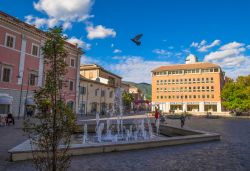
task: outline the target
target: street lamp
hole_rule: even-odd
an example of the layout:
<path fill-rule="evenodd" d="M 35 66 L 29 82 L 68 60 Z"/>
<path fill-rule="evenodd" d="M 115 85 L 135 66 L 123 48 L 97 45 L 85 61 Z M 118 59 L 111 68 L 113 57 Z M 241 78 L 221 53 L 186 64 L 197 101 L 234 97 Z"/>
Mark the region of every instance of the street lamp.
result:
<path fill-rule="evenodd" d="M 22 98 L 23 86 L 23 71 L 20 72 L 19 73 L 17 77 L 20 78 L 22 78 L 21 83 L 20 95 L 19 100 L 19 104 L 18 117 L 18 121 L 20 117 L 21 107 Z M 22 72 L 22 76 L 20 76 L 20 73 Z"/>
<path fill-rule="evenodd" d="M 24 118 L 25 120 L 25 115 L 27 111 L 27 104 L 26 106 L 27 102 L 27 99 L 29 90 L 30 82 L 30 74 L 28 77 L 28 84 L 26 93 L 25 102 L 25 107 Z M 35 79 L 39 77 L 37 75 L 36 74 L 34 77 Z M 35 81 L 36 83 L 36 80 Z"/>

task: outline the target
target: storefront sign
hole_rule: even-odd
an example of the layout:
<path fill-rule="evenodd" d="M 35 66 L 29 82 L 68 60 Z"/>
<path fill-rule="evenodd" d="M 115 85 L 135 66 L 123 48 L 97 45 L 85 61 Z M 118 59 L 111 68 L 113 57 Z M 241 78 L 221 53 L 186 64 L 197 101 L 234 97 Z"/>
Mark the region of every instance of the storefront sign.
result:
<path fill-rule="evenodd" d="M 198 102 L 187 102 L 188 105 L 198 105 L 200 103 Z"/>
<path fill-rule="evenodd" d="M 171 105 L 178 105 L 176 104 L 182 105 L 182 102 L 170 102 Z"/>
<path fill-rule="evenodd" d="M 206 105 L 217 105 L 217 102 L 205 102 Z"/>

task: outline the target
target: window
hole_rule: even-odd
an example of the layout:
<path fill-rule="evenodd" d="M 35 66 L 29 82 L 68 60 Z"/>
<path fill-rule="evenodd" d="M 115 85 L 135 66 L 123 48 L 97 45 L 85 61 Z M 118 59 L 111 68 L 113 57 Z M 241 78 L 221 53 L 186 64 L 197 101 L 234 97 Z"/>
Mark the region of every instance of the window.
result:
<path fill-rule="evenodd" d="M 211 77 L 211 83 L 215 82 L 214 81 L 213 77 Z"/>
<path fill-rule="evenodd" d="M 171 96 L 168 96 L 169 99 L 171 99 Z"/>
<path fill-rule="evenodd" d="M 197 78 L 197 83 L 200 83 L 200 78 Z"/>
<path fill-rule="evenodd" d="M 206 83 L 209 83 L 209 78 L 206 78 Z"/>
<path fill-rule="evenodd" d="M 205 91 L 205 87 L 203 85 L 202 87 L 202 92 L 204 92 Z"/>
<path fill-rule="evenodd" d="M 16 47 L 15 46 L 15 36 L 9 35 L 11 34 L 6 34 L 5 43 L 6 46 L 12 48 Z"/>
<path fill-rule="evenodd" d="M 216 69 L 215 67 L 214 72 L 218 72 L 219 71 L 217 67 Z"/>
<path fill-rule="evenodd" d="M 102 90 L 101 92 L 101 96 L 104 97 L 105 95 L 105 90 Z"/>
<path fill-rule="evenodd" d="M 193 87 L 193 92 L 196 92 L 196 87 Z"/>
<path fill-rule="evenodd" d="M 189 98 L 187 97 L 189 96 L 185 95 L 185 99 Z"/>
<path fill-rule="evenodd" d="M 211 91 L 214 91 L 214 86 L 211 86 Z"/>
<path fill-rule="evenodd" d="M 80 94 L 82 95 L 86 94 L 86 88 L 82 86 L 80 88 Z"/>
<path fill-rule="evenodd" d="M 207 99 L 208 98 L 211 96 L 207 95 Z"/>
<path fill-rule="evenodd" d="M 70 65 L 71 67 L 75 67 L 75 59 L 74 58 L 70 58 Z"/>
<path fill-rule="evenodd" d="M 200 98 L 200 95 L 198 95 L 198 98 Z"/>
<path fill-rule="evenodd" d="M 12 68 L 7 66 L 3 66 L 2 73 L 2 81 L 5 82 L 11 82 L 11 76 Z"/>
<path fill-rule="evenodd" d="M 36 85 L 37 79 L 37 74 L 33 73 L 30 73 L 29 76 L 29 85 L 34 86 Z"/>
<path fill-rule="evenodd" d="M 202 95 L 202 98 L 205 99 L 205 95 Z"/>
<path fill-rule="evenodd" d="M 196 95 L 193 95 L 194 100 L 196 97 Z"/>
<path fill-rule="evenodd" d="M 189 96 L 190 100 L 192 97 L 190 94 Z"/>
<path fill-rule="evenodd" d="M 109 96 L 111 99 L 113 96 L 113 91 L 110 91 Z"/>
<path fill-rule="evenodd" d="M 33 44 L 32 45 L 32 55 L 37 56 L 38 56 L 38 53 L 39 49 L 38 51 L 39 47 L 37 45 Z"/>
<path fill-rule="evenodd" d="M 73 81 L 69 81 L 69 88 L 72 92 L 74 89 L 74 82 Z"/>
<path fill-rule="evenodd" d="M 193 91 L 192 90 L 192 87 L 189 87 L 189 92 Z"/>
<path fill-rule="evenodd" d="M 193 79 L 193 83 L 196 83 L 196 79 L 194 77 Z"/>
<path fill-rule="evenodd" d="M 207 86 L 206 89 L 207 92 L 209 92 L 209 86 Z"/>
<path fill-rule="evenodd" d="M 98 92 L 99 88 L 97 89 L 95 89 L 95 96 L 98 96 Z"/>
<path fill-rule="evenodd" d="M 211 98 L 214 98 L 214 95 L 211 95 Z"/>
<path fill-rule="evenodd" d="M 197 92 L 200 92 L 200 86 L 197 87 Z"/>
<path fill-rule="evenodd" d="M 204 78 L 202 78 L 202 83 L 204 83 Z"/>

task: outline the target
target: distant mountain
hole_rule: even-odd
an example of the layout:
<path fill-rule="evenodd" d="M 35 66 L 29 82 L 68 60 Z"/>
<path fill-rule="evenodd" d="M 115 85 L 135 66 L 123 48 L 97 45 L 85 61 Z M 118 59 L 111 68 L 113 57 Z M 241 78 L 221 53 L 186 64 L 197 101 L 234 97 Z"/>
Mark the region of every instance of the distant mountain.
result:
<path fill-rule="evenodd" d="M 126 84 L 130 84 L 128 85 L 134 86 L 138 88 L 142 91 L 143 95 L 144 93 L 146 97 L 148 100 L 151 100 L 151 93 L 152 91 L 151 84 L 145 83 L 137 83 L 125 81 L 122 81 Z"/>

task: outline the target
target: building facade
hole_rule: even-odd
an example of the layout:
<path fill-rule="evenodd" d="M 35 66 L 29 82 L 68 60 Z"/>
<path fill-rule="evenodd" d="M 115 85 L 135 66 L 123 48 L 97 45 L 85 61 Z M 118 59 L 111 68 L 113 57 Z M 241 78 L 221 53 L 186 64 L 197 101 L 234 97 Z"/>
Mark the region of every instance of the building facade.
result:
<path fill-rule="evenodd" d="M 80 70 L 81 79 L 80 82 L 80 91 L 81 89 L 79 96 L 79 114 L 94 114 L 97 112 L 103 114 L 104 114 L 108 111 L 114 111 L 115 105 L 115 93 L 118 91 L 122 91 L 121 77 L 115 74 L 108 71 L 102 67 L 96 64 L 84 64 L 86 65 L 81 65 Z"/>
<path fill-rule="evenodd" d="M 33 91 L 39 87 L 43 86 L 45 73 L 48 66 L 44 65 L 44 60 L 41 48 L 44 44 L 47 38 L 45 32 L 44 32 L 13 17 L 0 11 L 0 114 L 10 112 L 15 116 L 21 116 L 25 114 L 26 107 L 30 105 L 34 105 Z M 68 87 L 63 89 L 63 96 L 68 105 L 75 111 L 78 109 L 78 98 L 80 63 L 80 58 L 82 51 L 76 46 L 66 42 L 65 47 L 69 54 L 69 56 L 65 59 L 69 66 L 65 78 L 68 82 Z"/>
<path fill-rule="evenodd" d="M 162 111 L 167 113 L 172 111 L 177 112 L 182 112 L 203 113 L 209 111 L 218 112 L 222 112 L 220 93 L 221 95 L 221 90 L 224 84 L 224 73 L 221 68 L 217 65 L 212 63 L 202 62 L 198 62 L 196 56 L 191 55 L 186 58 L 186 64 L 175 65 L 163 66 L 157 68 L 152 71 L 152 108 L 154 111 L 154 106 L 158 104 Z"/>
<path fill-rule="evenodd" d="M 114 109 L 115 89 L 113 86 L 93 80 L 87 79 L 81 76 L 80 81 L 79 101 L 79 110 L 78 114 L 87 115 L 95 114 L 97 112 L 103 114 L 104 114 L 108 111 L 113 111 Z"/>

